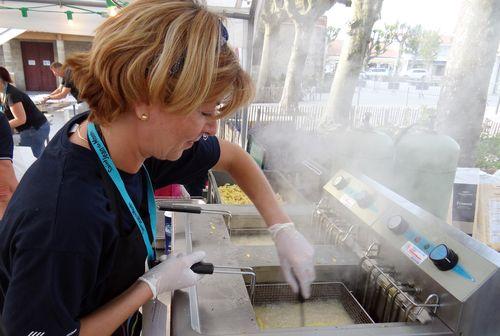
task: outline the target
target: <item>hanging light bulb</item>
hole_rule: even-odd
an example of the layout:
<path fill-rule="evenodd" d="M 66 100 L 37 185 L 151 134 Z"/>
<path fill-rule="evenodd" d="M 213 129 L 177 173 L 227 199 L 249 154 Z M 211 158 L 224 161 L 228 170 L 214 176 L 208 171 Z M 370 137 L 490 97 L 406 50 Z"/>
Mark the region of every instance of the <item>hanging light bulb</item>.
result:
<path fill-rule="evenodd" d="M 106 0 L 106 3 L 108 14 L 110 17 L 114 17 L 118 13 L 118 9 L 116 5 L 113 1 L 109 0 Z"/>

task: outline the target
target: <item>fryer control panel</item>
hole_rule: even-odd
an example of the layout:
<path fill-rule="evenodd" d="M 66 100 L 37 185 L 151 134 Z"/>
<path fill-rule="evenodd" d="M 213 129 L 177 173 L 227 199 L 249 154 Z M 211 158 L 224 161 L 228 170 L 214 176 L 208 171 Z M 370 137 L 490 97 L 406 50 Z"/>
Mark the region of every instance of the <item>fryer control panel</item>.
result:
<path fill-rule="evenodd" d="M 389 244 L 445 288 L 459 300 L 464 301 L 490 277 L 497 270 L 495 265 L 466 246 L 465 242 L 471 238 L 458 232 L 449 233 L 456 229 L 385 188 L 376 186 L 375 182 L 367 183 L 344 171 L 340 171 L 326 184 L 324 189 L 383 238 L 381 243 Z"/>
<path fill-rule="evenodd" d="M 334 197 L 363 222 L 366 224 L 371 225 L 385 212 L 388 207 L 388 204 L 385 198 L 379 197 L 373 189 L 369 187 L 347 172 L 343 171 L 339 171 L 324 187 L 324 190 Z"/>

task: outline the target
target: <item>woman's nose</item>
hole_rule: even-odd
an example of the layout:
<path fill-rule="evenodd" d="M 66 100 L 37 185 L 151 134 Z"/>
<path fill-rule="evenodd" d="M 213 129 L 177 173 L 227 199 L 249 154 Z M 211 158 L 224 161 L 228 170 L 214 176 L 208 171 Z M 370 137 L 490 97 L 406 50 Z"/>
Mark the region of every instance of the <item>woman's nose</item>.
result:
<path fill-rule="evenodd" d="M 217 131 L 217 120 L 213 120 L 208 122 L 207 123 L 205 127 L 204 132 L 209 134 L 210 135 L 216 135 Z"/>

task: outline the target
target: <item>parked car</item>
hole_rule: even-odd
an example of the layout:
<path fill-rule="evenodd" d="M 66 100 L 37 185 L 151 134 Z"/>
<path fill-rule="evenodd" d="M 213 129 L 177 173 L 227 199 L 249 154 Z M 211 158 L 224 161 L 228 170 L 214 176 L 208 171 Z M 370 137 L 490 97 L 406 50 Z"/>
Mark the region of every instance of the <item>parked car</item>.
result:
<path fill-rule="evenodd" d="M 428 78 L 428 71 L 425 69 L 417 68 L 413 68 L 415 69 L 410 69 L 403 73 L 402 77 L 406 79 L 413 80 L 423 80 Z"/>
<path fill-rule="evenodd" d="M 360 74 L 361 79 L 379 80 L 383 80 L 388 78 L 390 75 L 390 70 L 387 68 L 370 68 Z"/>

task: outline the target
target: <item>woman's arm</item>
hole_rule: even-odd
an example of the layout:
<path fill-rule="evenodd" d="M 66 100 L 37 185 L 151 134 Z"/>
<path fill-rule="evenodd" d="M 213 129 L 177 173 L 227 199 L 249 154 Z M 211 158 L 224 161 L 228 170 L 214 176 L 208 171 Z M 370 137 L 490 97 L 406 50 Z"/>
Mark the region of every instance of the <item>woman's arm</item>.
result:
<path fill-rule="evenodd" d="M 201 279 L 200 275 L 194 273 L 191 269 L 192 265 L 203 260 L 205 253 L 201 251 L 196 252 L 183 256 L 170 255 L 167 259 L 151 269 L 142 276 L 126 291 L 105 305 L 80 320 L 80 336 L 110 335 L 131 315 L 149 300 L 162 293 L 192 286 Z"/>
<path fill-rule="evenodd" d="M 278 223 L 286 223 L 291 222 L 290 218 L 285 214 L 278 202 L 275 193 L 261 170 L 254 161 L 252 157 L 248 154 L 238 145 L 219 139 L 221 155 L 218 162 L 214 168 L 216 170 L 222 170 L 228 172 L 245 193 L 249 196 L 268 226 Z"/>
<path fill-rule="evenodd" d="M 111 335 L 124 321 L 144 304 L 153 297 L 152 292 L 147 284 L 141 281 L 137 281 L 126 291 L 108 303 L 89 315 L 83 317 L 80 321 L 80 336 L 100 336 Z"/>
<path fill-rule="evenodd" d="M 61 83 L 55 90 L 48 95 L 49 96 L 56 95 L 54 94 L 59 94 L 62 90 L 64 86 Z"/>
<path fill-rule="evenodd" d="M 62 87 L 60 91 L 58 93 L 49 95 L 48 98 L 49 99 L 56 100 L 65 98 L 70 92 L 72 90 L 68 87 Z"/>
<path fill-rule="evenodd" d="M 265 221 L 274 240 L 279 258 L 283 274 L 293 291 L 297 293 L 300 285 L 302 295 L 307 299 L 310 295 L 310 285 L 315 278 L 314 263 L 314 249 L 301 233 L 296 230 L 290 219 L 281 208 L 271 187 L 263 173 L 251 157 L 239 146 L 220 139 L 221 156 L 215 168 L 227 171 L 241 188 L 250 198 Z"/>
<path fill-rule="evenodd" d="M 11 111 L 14 118 L 10 120 L 9 121 L 10 127 L 13 128 L 18 127 L 26 123 L 26 115 L 22 102 L 18 102 L 14 104 L 9 106 Z"/>
<path fill-rule="evenodd" d="M 2 218 L 8 203 L 12 195 L 16 188 L 18 183 L 15 175 L 12 163 L 10 160 L 0 160 L 0 219 Z"/>

